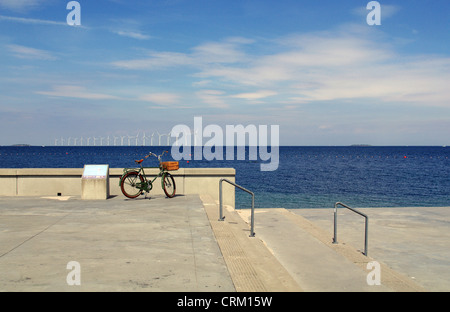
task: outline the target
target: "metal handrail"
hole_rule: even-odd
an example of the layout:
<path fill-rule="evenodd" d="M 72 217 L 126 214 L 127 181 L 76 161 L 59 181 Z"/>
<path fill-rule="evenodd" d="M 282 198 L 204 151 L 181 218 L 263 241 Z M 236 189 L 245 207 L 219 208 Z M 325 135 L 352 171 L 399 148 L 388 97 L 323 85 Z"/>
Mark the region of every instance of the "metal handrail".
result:
<path fill-rule="evenodd" d="M 255 236 L 254 229 L 254 197 L 255 199 L 254 193 L 226 179 L 221 179 L 219 183 L 219 200 L 220 204 L 219 209 L 220 216 L 219 221 L 224 221 L 225 217 L 223 215 L 223 210 L 222 189 L 222 182 L 226 182 L 248 193 L 252 195 L 252 199 L 251 218 L 251 230 L 250 237 L 254 237 Z"/>
<path fill-rule="evenodd" d="M 337 209 L 338 205 L 339 205 L 352 211 L 364 217 L 365 219 L 365 250 L 363 254 L 368 257 L 368 216 L 361 212 L 342 203 L 338 202 L 335 204 L 334 211 L 334 231 L 333 244 L 337 244 Z"/>

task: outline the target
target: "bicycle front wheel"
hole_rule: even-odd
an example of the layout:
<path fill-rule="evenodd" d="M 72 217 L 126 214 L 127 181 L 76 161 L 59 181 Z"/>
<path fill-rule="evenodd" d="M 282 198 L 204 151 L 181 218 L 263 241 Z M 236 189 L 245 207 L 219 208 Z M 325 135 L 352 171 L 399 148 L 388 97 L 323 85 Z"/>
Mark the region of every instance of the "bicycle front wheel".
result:
<path fill-rule="evenodd" d="M 127 197 L 130 198 L 135 198 L 141 195 L 142 191 L 139 186 L 143 184 L 144 180 L 142 176 L 137 172 L 129 172 L 123 176 L 120 186 L 123 194 Z"/>
<path fill-rule="evenodd" d="M 168 173 L 167 173 L 163 176 L 162 185 L 165 195 L 170 198 L 174 197 L 176 192 L 176 188 L 175 181 L 172 175 Z"/>

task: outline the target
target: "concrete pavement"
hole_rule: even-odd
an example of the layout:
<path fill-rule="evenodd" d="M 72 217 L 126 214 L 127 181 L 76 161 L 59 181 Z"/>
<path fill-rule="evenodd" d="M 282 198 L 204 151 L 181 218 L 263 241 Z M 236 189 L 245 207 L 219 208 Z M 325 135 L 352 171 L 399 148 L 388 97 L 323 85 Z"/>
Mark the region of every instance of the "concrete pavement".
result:
<path fill-rule="evenodd" d="M 0 291 L 207 291 L 235 291 L 234 287 L 200 200 L 197 196 L 178 196 L 172 199 L 157 196 L 149 199 L 140 198 L 135 200 L 128 200 L 118 196 L 104 201 L 83 201 L 78 198 L 0 198 Z M 77 272 L 67 268 L 67 264 L 72 261 L 80 263 L 80 275 L 81 285 L 68 286 L 67 275 Z"/>
<path fill-rule="evenodd" d="M 256 209 L 255 237 L 249 237 L 249 210 L 234 210 L 228 207 L 224 209 L 225 221 L 218 221 L 218 206 L 216 201 L 207 195 L 181 195 L 169 200 L 160 194 L 152 197 L 129 200 L 119 196 L 103 201 L 84 201 L 77 197 L 0 197 L 0 291 L 166 291 L 237 292 L 362 291 L 373 292 L 396 291 L 449 291 L 448 232 L 449 210 L 429 208 L 426 217 L 415 208 L 415 220 L 395 208 L 384 211 L 384 217 L 377 220 L 375 212 L 383 213 L 378 209 L 369 212 L 369 258 L 361 254 L 363 230 L 357 229 L 351 234 L 352 222 L 363 223 L 361 219 L 347 221 L 340 216 L 338 244 L 332 244 L 332 209 Z M 423 262 L 429 273 L 410 275 L 411 261 L 427 258 L 428 250 L 417 248 L 421 244 L 440 250 L 435 262 Z M 367 263 L 374 260 L 381 262 L 381 286 L 367 285 Z M 66 278 L 76 271 L 66 265 L 72 261 L 80 263 L 80 286 L 69 286 Z M 421 228 L 420 236 L 412 236 L 405 230 L 412 221 Z M 401 233 L 389 233 L 382 227 L 383 222 L 390 226 L 402 224 Z M 415 250 L 411 259 L 404 258 Z M 392 255 L 394 246 L 398 252 Z M 385 254 L 380 251 L 385 246 Z"/>

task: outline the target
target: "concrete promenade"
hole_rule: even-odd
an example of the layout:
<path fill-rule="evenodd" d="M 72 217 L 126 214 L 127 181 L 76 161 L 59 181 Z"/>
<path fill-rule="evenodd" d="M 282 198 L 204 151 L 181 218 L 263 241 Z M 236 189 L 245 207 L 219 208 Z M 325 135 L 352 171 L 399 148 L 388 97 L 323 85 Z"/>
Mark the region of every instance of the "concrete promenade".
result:
<path fill-rule="evenodd" d="M 0 291 L 209 291 L 235 291 L 234 287 L 200 200 L 198 196 L 177 196 L 170 200 L 159 194 L 147 199 L 143 197 L 133 200 L 129 200 L 118 196 L 108 200 L 84 201 L 76 197 L 31 198 L 27 197 L 0 197 Z M 74 269 L 67 269 L 67 264 L 73 260 L 80 264 L 80 285 L 68 286 L 67 277 Z"/>
<path fill-rule="evenodd" d="M 331 244 L 333 229 L 332 209 L 257 209 L 255 216 L 255 237 L 249 237 L 249 210 L 236 211 L 228 207 L 224 209 L 225 221 L 218 221 L 218 206 L 216 200 L 206 195 L 181 195 L 169 200 L 160 194 L 131 201 L 119 195 L 104 201 L 84 201 L 77 197 L 0 197 L 0 291 L 106 291 L 235 292 L 254 291 L 267 292 L 340 291 L 388 292 L 395 291 L 450 291 L 449 234 L 450 208 L 400 208 L 367 210 L 369 217 L 369 257 L 362 256 L 363 230 L 355 226 L 364 223 L 357 215 L 346 220 L 347 212 L 339 210 L 338 244 Z M 367 285 L 367 263 L 374 260 L 381 264 L 381 286 Z M 82 285 L 71 286 L 67 282 L 67 276 L 70 280 L 78 276 Z M 80 264 L 79 276 L 73 267 L 66 267 L 71 260 Z"/>

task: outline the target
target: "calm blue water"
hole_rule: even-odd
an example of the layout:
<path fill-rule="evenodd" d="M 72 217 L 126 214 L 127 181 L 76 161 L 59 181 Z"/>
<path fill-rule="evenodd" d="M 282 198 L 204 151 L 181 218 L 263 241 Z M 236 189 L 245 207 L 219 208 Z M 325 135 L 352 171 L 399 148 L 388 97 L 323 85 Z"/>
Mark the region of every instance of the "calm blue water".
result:
<path fill-rule="evenodd" d="M 255 206 L 262 208 L 274 208 L 278 207 L 291 208 L 332 208 L 337 200 L 353 207 L 441 206 L 450 206 L 450 147 L 280 147 L 279 170 L 272 172 L 261 172 L 259 161 L 242 160 L 206 161 L 180 161 L 180 166 L 185 168 L 204 167 L 231 167 L 236 169 L 236 182 L 255 193 Z M 134 159 L 140 159 L 150 151 L 158 153 L 164 150 L 170 151 L 170 147 L 0 147 L 0 168 L 83 168 L 84 164 L 109 164 L 111 168 L 134 167 Z M 247 208 L 251 206 L 251 196 L 237 189 L 236 202 L 238 207 Z M 157 161 L 147 161 L 147 166 L 157 166 Z M 164 160 L 172 160 L 168 157 Z"/>

